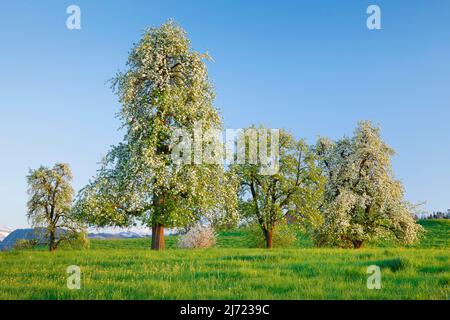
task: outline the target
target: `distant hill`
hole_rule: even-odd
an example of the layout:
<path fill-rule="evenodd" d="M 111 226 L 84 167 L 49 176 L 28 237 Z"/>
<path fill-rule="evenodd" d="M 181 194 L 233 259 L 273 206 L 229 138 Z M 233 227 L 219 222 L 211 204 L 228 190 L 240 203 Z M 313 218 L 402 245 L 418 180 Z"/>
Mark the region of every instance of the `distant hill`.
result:
<path fill-rule="evenodd" d="M 91 239 L 125 239 L 138 238 L 142 238 L 146 237 L 145 235 L 141 235 L 137 233 L 128 231 L 129 232 L 109 233 L 89 233 L 88 236 Z"/>
<path fill-rule="evenodd" d="M 45 236 L 45 229 L 41 228 L 34 229 L 17 229 L 8 234 L 3 240 L 0 244 L 0 250 L 8 249 L 8 250 L 12 249 L 14 245 L 17 241 L 21 239 L 26 240 L 37 240 L 39 243 L 44 244 L 48 241 Z M 58 230 L 58 233 L 65 232 L 62 230 Z"/>

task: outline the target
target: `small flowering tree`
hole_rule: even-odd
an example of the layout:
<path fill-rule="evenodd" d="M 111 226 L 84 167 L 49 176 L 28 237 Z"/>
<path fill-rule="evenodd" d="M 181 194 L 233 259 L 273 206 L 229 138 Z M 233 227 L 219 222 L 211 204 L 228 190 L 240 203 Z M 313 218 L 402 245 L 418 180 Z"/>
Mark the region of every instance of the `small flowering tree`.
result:
<path fill-rule="evenodd" d="M 128 226 L 140 221 L 152 228 L 152 248 L 159 250 L 164 249 L 164 227 L 183 227 L 199 220 L 203 214 L 211 212 L 227 212 L 226 219 L 236 217 L 236 183 L 230 175 L 225 173 L 221 165 L 204 163 L 180 165 L 173 160 L 174 134 L 178 129 L 190 133 L 198 123 L 206 130 L 221 128 L 221 119 L 218 112 L 213 106 L 214 94 L 204 61 L 208 56 L 192 50 L 188 39 L 184 30 L 171 20 L 160 27 L 147 30 L 140 41 L 133 48 L 129 56 L 127 70 L 113 78 L 113 86 L 123 107 L 119 114 L 126 132 L 123 142 L 112 148 L 104 160 L 98 174 L 91 183 L 80 192 L 75 209 L 82 218 L 97 226 Z"/>
<path fill-rule="evenodd" d="M 325 190 L 325 204 L 322 209 L 324 217 L 324 223 L 317 231 L 315 240 L 318 245 L 325 245 L 360 248 L 367 240 L 376 240 L 382 238 L 394 238 L 401 243 L 410 244 L 416 241 L 423 228 L 415 222 L 409 204 L 403 200 L 404 192 L 401 182 L 395 179 L 392 170 L 391 161 L 394 151 L 381 140 L 379 128 L 375 127 L 369 122 L 360 122 L 352 138 L 345 138 L 335 142 L 322 138 L 317 143 L 317 152 L 320 157 L 323 169 L 328 178 Z"/>
<path fill-rule="evenodd" d="M 54 251 L 62 241 L 72 241 L 78 237 L 78 233 L 83 231 L 83 227 L 74 218 L 71 210 L 74 191 L 71 185 L 72 177 L 72 173 L 68 164 L 58 163 L 51 168 L 42 166 L 37 169 L 30 171 L 27 177 L 29 199 L 27 205 L 28 208 L 27 217 L 35 228 L 41 229 L 45 230 L 45 235 L 48 240 L 49 251 Z"/>
<path fill-rule="evenodd" d="M 206 248 L 210 247 L 214 245 L 216 241 L 216 236 L 214 230 L 211 226 L 207 226 L 197 223 L 184 234 L 180 235 L 178 241 L 178 247 L 185 249 L 195 249 Z"/>

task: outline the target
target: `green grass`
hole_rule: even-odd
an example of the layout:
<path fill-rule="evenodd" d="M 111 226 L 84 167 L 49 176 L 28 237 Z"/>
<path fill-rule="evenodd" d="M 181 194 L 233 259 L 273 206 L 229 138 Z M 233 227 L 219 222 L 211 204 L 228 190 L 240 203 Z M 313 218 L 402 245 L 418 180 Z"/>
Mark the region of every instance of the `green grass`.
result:
<path fill-rule="evenodd" d="M 424 236 L 418 247 L 425 248 L 450 248 L 450 219 L 435 219 L 433 220 L 423 220 L 419 222 L 427 231 Z"/>
<path fill-rule="evenodd" d="M 164 252 L 149 251 L 150 239 L 108 240 L 92 240 L 90 250 L 78 251 L 62 250 L 52 253 L 41 250 L 0 253 L 0 299 L 450 299 L 450 271 L 449 220 L 421 221 L 428 232 L 421 244 L 410 248 L 370 247 L 358 250 L 311 248 L 306 238 L 299 241 L 299 248 L 266 250 L 247 248 L 245 233 L 238 231 L 221 233 L 216 247 L 204 250 L 186 250 L 174 249 L 176 237 L 167 237 L 168 249 Z M 66 286 L 66 268 L 70 265 L 79 265 L 82 271 L 82 290 L 69 290 Z M 366 286 L 368 265 L 379 265 L 382 273 L 382 290 L 369 290 Z"/>

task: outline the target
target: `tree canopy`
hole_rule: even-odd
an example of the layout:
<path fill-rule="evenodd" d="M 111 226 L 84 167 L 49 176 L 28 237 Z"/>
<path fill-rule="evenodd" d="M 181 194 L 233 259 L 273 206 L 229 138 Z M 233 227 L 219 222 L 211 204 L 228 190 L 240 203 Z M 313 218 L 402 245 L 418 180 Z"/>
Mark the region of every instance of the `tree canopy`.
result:
<path fill-rule="evenodd" d="M 321 221 L 319 208 L 322 202 L 323 185 L 325 180 L 320 169 L 317 165 L 315 155 L 303 140 L 298 141 L 290 134 L 283 130 L 279 131 L 279 147 L 273 161 L 278 161 L 277 170 L 269 174 L 264 174 L 264 161 L 254 164 L 247 162 L 240 164 L 233 165 L 232 170 L 239 177 L 240 185 L 240 210 L 243 216 L 257 222 L 260 226 L 268 248 L 272 247 L 273 232 L 278 224 L 285 223 L 288 214 L 292 221 L 302 222 L 305 226 L 316 227 Z M 268 145 L 275 142 L 270 139 Z M 259 148 L 268 147 L 260 144 Z"/>

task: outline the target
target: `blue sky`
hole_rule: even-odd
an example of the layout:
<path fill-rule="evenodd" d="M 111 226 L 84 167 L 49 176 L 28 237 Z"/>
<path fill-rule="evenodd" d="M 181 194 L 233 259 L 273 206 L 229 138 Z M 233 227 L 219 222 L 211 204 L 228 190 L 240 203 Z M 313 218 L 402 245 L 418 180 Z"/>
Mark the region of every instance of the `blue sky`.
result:
<path fill-rule="evenodd" d="M 58 162 L 69 162 L 75 175 L 74 185 L 77 190 L 87 183 L 98 167 L 98 162 L 111 145 L 120 142 L 119 121 L 114 117 L 120 106 L 106 83 L 119 69 L 123 69 L 128 52 L 145 27 L 159 25 L 172 17 L 188 31 L 194 50 L 209 51 L 215 61 L 208 65 L 217 93 L 216 105 L 221 109 L 226 128 L 238 128 L 262 123 L 275 128 L 283 127 L 313 143 L 319 135 L 335 138 L 351 134 L 358 120 L 367 119 L 381 125 L 384 139 L 398 152 L 394 160 L 395 175 L 405 184 L 408 200 L 415 202 L 427 201 L 428 210 L 445 210 L 450 207 L 450 2 L 445 0 L 401 1 L 224 1 L 31 1 L 17 0 L 0 3 L 0 151 L 0 226 L 19 227 L 28 226 L 25 216 L 27 198 L 25 177 L 29 169 Z M 369 4 L 379 4 L 382 14 L 382 30 L 369 31 L 366 27 L 366 9 Z M 81 9 L 81 30 L 67 30 L 66 25 L 66 7 L 76 3 Z"/>

